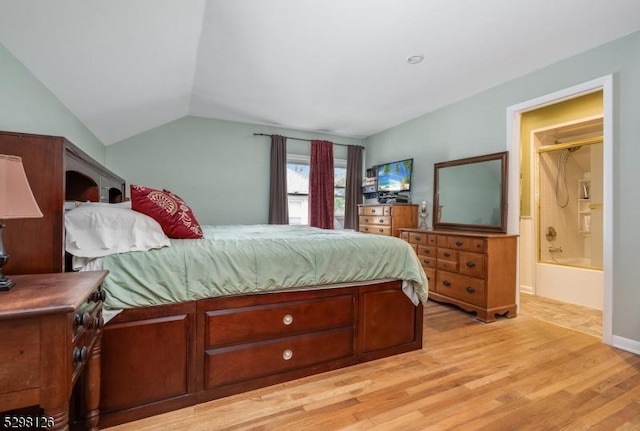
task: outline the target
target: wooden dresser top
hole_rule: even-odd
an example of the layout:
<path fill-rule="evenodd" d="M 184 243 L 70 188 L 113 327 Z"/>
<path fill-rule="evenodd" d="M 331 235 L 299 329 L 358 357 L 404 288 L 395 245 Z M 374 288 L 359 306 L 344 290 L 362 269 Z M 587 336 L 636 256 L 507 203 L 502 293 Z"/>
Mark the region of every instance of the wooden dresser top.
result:
<path fill-rule="evenodd" d="M 77 308 L 85 301 L 89 294 L 99 287 L 109 271 L 89 271 L 87 272 L 74 272 L 26 275 L 13 275 L 9 278 L 14 281 L 16 285 L 10 291 L 0 292 L 0 320 L 35 316 L 58 313 L 69 313 Z"/>

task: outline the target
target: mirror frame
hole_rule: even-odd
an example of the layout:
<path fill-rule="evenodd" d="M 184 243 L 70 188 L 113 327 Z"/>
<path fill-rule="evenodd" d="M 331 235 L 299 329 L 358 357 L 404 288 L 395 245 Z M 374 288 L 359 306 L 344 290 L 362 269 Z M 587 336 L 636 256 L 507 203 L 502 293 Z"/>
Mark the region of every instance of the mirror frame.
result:
<path fill-rule="evenodd" d="M 487 232 L 506 233 L 507 229 L 507 203 L 508 171 L 508 151 L 496 153 L 436 163 L 434 165 L 434 182 L 433 215 L 433 228 L 437 230 L 457 230 Z M 501 178 L 502 184 L 500 202 L 500 225 L 490 225 L 468 224 L 440 222 L 439 211 L 439 175 L 440 169 L 450 167 L 493 161 L 494 160 L 501 160 Z"/>

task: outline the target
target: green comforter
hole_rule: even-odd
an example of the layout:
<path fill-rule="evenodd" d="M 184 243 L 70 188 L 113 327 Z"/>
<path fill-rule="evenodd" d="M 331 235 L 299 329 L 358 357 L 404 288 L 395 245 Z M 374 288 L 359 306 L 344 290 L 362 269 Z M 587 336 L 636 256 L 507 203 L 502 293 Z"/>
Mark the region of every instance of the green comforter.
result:
<path fill-rule="evenodd" d="M 403 284 L 403 290 L 415 304 L 427 301 L 427 280 L 418 258 L 409 244 L 397 238 L 365 234 L 349 231 L 325 230 L 303 226 L 271 225 L 253 225 L 249 226 L 204 226 L 204 240 L 171 240 L 171 246 L 149 251 L 116 254 L 104 257 L 103 268 L 111 271 L 103 286 L 107 293 L 106 307 L 121 309 L 180 302 L 226 295 L 243 294 L 291 288 L 373 280 L 392 279 L 407 280 Z"/>

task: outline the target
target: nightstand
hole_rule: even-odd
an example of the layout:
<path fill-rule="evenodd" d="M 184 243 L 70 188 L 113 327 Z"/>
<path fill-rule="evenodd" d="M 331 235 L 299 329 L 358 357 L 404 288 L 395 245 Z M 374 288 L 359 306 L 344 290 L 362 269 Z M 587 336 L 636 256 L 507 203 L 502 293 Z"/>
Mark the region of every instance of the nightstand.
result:
<path fill-rule="evenodd" d="M 39 405 L 44 411 L 43 415 L 0 414 L 3 427 L 9 429 L 42 429 L 65 430 L 69 429 L 69 406 L 72 390 L 77 381 L 81 380 L 84 429 L 98 430 L 100 383 L 100 343 L 103 323 L 101 306 L 106 294 L 100 287 L 108 271 L 94 271 L 10 276 L 16 284 L 10 292 L 0 292 L 0 391 L 0 409 L 5 412 L 25 407 Z"/>

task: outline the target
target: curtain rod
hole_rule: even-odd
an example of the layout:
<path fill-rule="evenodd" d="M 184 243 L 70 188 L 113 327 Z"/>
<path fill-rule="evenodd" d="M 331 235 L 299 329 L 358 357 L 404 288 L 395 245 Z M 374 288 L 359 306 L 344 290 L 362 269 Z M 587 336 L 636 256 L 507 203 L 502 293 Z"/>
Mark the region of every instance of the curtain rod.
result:
<path fill-rule="evenodd" d="M 311 142 L 313 140 L 302 138 L 292 137 L 280 135 L 288 139 Z M 252 135 L 257 136 L 267 136 L 271 137 L 275 135 L 260 133 L 255 133 Z M 346 146 L 346 147 L 353 146 L 349 144 L 345 144 L 332 142 L 333 145 Z M 364 146 L 358 145 L 353 145 L 354 146 L 359 147 L 364 149 Z"/>
<path fill-rule="evenodd" d="M 586 145 L 590 145 L 603 143 L 603 136 L 596 136 L 596 137 L 564 142 L 558 142 L 555 144 L 545 145 L 538 148 L 537 151 L 538 153 L 542 153 L 562 150 L 567 149 L 578 148 Z"/>

